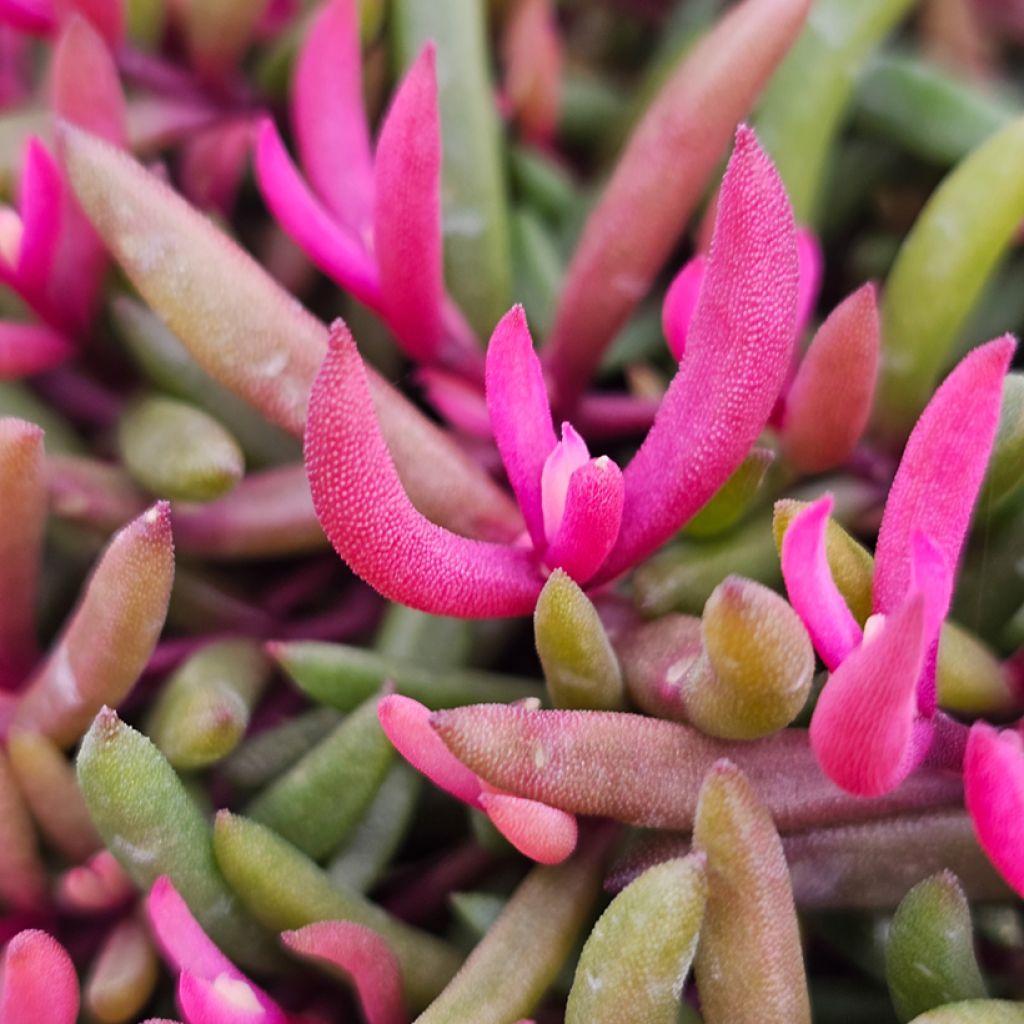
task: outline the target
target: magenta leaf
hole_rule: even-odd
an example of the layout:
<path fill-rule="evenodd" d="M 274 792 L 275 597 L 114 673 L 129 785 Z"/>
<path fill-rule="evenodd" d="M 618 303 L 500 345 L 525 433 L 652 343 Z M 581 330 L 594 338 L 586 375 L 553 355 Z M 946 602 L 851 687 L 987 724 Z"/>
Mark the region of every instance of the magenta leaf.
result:
<path fill-rule="evenodd" d="M 600 578 L 611 579 L 653 551 L 699 510 L 742 461 L 767 421 L 789 370 L 794 343 L 798 280 L 797 253 L 792 212 L 778 173 L 759 145 L 752 129 L 744 126 L 737 131 L 735 148 L 724 178 L 706 276 L 689 335 L 686 353 L 643 445 L 625 471 L 625 496 L 622 531 Z"/>
<path fill-rule="evenodd" d="M 334 326 L 328 352 L 311 391 L 305 442 L 306 465 L 313 501 L 319 520 L 337 552 L 357 574 L 386 597 L 435 614 L 488 617 L 528 614 L 532 609 L 542 584 L 533 553 L 521 548 L 467 539 L 431 523 L 414 508 L 403 488 L 380 430 L 363 363 L 347 330 L 339 323 Z"/>

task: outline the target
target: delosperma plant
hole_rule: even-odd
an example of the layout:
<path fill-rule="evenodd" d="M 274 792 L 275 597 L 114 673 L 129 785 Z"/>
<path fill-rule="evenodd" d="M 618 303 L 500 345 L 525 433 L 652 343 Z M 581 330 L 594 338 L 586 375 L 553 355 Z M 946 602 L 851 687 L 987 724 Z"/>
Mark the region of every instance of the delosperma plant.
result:
<path fill-rule="evenodd" d="M 1024 1024 L 1024 391 L 1015 336 L 1024 328 L 1024 3 L 1001 0 L 0 0 L 0 1024 L 806 1024 Z"/>

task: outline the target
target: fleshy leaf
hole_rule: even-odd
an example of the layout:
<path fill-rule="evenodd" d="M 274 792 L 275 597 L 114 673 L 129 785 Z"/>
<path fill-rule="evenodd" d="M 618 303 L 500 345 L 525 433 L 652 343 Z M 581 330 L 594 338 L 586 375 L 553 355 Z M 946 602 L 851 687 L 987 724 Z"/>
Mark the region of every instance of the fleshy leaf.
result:
<path fill-rule="evenodd" d="M 360 5 L 354 0 L 332 0 L 321 8 L 308 32 L 295 68 L 292 96 L 292 117 L 303 168 L 321 199 L 354 237 L 363 237 L 371 224 L 373 199 L 373 165 L 367 121 L 362 97 L 362 69 L 358 19 Z"/>
<path fill-rule="evenodd" d="M 0 322 L 0 379 L 18 378 L 46 371 L 66 362 L 75 352 L 75 347 L 65 335 L 46 326 L 23 323 Z"/>
<path fill-rule="evenodd" d="M 553 865 L 566 860 L 575 850 L 578 832 L 575 817 L 561 810 L 539 802 L 507 794 L 485 790 L 480 795 L 479 802 L 493 824 L 515 848 L 538 863 Z"/>
<path fill-rule="evenodd" d="M 662 326 L 670 351 L 678 362 L 683 358 L 693 314 L 697 306 L 706 271 L 706 257 L 702 254 L 698 254 L 685 264 L 673 280 L 666 294 L 662 310 Z"/>
<path fill-rule="evenodd" d="M 543 510 L 542 476 L 548 459 L 558 444 L 553 425 L 546 387 L 539 360 L 536 356 L 523 308 L 517 305 L 505 315 L 494 330 L 488 346 L 486 362 L 486 398 L 493 435 L 534 545 L 542 550 L 546 543 L 545 517 Z"/>
<path fill-rule="evenodd" d="M 818 652 L 829 669 L 835 670 L 862 641 L 861 629 L 835 583 L 826 553 L 826 531 L 833 502 L 829 494 L 801 509 L 792 519 L 786 528 L 782 543 L 782 569 L 790 601 L 807 628 Z"/>
<path fill-rule="evenodd" d="M 691 329 L 687 352 L 660 407 L 647 439 L 624 472 L 625 494 L 622 531 L 600 578 L 611 579 L 658 547 L 706 503 L 744 459 L 767 420 L 787 374 L 793 349 L 797 292 L 797 258 L 792 214 L 778 175 L 749 128 L 741 127 L 723 183 L 705 283 Z"/>
<path fill-rule="evenodd" d="M 1024 843 L 1021 836 L 1020 822 L 1024 813 L 1024 745 L 1019 732 L 1010 729 L 1001 733 L 986 723 L 978 722 L 971 728 L 964 765 L 965 800 L 980 843 L 1000 872 L 1018 894 L 1024 895 Z"/>
<path fill-rule="evenodd" d="M 890 491 L 878 536 L 874 582 L 874 611 L 892 613 L 904 600 L 910 587 L 914 530 L 920 530 L 935 544 L 950 568 L 956 566 L 998 426 L 1004 377 L 1015 348 L 1015 340 L 1007 336 L 979 347 L 966 356 L 936 392 L 911 433 Z M 944 618 L 950 596 L 946 594 L 942 614 Z"/>
<path fill-rule="evenodd" d="M 400 965 L 386 940 L 368 927 L 348 921 L 326 921 L 309 925 L 299 930 L 283 932 L 281 938 L 288 949 L 308 960 L 338 969 L 351 979 L 355 987 L 367 1024 L 406 1024 L 408 1017 L 402 1000 Z"/>
<path fill-rule="evenodd" d="M 612 710 L 621 707 L 623 700 L 623 682 L 618 660 L 596 609 L 577 584 L 564 572 L 556 570 L 549 578 L 539 596 L 534 615 L 535 642 L 552 702 L 558 707 Z"/>
<path fill-rule="evenodd" d="M 344 325 L 336 325 L 328 354 L 312 388 L 306 440 L 306 464 L 314 504 L 324 530 L 337 551 L 355 572 L 387 597 L 434 614 L 486 617 L 526 614 L 532 611 L 542 584 L 533 555 L 525 549 L 466 539 L 428 521 L 415 509 L 403 489 L 380 430 L 362 361 Z"/>
<path fill-rule="evenodd" d="M 985 998 L 987 992 L 975 955 L 969 903 L 956 877 L 951 871 L 944 871 L 917 884 L 900 903 L 892 922 L 886 946 L 886 974 L 891 995 L 900 1020 L 906 1022 L 919 1014 L 951 1002 Z"/>
<path fill-rule="evenodd" d="M 443 339 L 442 309 L 444 296 L 442 259 L 440 194 L 441 144 L 434 48 L 430 43 L 404 76 L 379 134 L 374 169 L 374 245 L 380 273 L 381 292 L 386 319 L 407 351 L 417 360 L 428 362 L 437 360 Z"/>
<path fill-rule="evenodd" d="M 744 774 L 728 760 L 717 762 L 702 785 L 694 827 L 693 846 L 707 857 L 707 904 L 694 966 L 704 1022 L 713 1024 L 810 1024 L 810 1007 L 791 881 L 779 837 L 770 815 Z"/>
<path fill-rule="evenodd" d="M 840 303 L 817 332 L 786 395 L 782 435 L 783 450 L 787 459 L 802 473 L 817 473 L 839 466 L 851 456 L 867 424 L 873 400 L 879 356 L 880 333 L 875 288 L 868 283 Z"/>
<path fill-rule="evenodd" d="M 74 1024 L 78 1017 L 80 999 L 75 969 L 66 951 L 54 938 L 42 931 L 29 930 L 18 933 L 8 944 L 4 952 L 0 974 L 0 1019 L 11 1024 L 29 1024 L 46 1020 L 50 1024 Z"/>
<path fill-rule="evenodd" d="M 826 774 L 844 790 L 862 796 L 879 796 L 897 787 L 915 766 L 917 754 L 915 739 L 916 691 L 926 652 L 924 595 L 915 591 L 898 610 L 885 618 L 874 636 L 869 637 L 832 673 L 817 703 L 810 727 L 811 745 Z"/>
<path fill-rule="evenodd" d="M 47 503 L 44 473 L 43 431 L 35 425 L 22 420 L 0 417 L 0 514 L 0 690 L 17 689 L 32 668 L 37 656 L 35 616 Z"/>
<path fill-rule="evenodd" d="M 567 275 L 546 355 L 559 405 L 570 405 L 587 383 L 604 350 L 637 303 L 670 252 L 728 144 L 729 134 L 745 115 L 800 30 L 809 7 L 808 0 L 747 0 L 719 21 L 674 71 L 635 129 L 609 183 L 588 220 Z M 687 160 L 678 159 L 679 152 L 687 152 Z"/>

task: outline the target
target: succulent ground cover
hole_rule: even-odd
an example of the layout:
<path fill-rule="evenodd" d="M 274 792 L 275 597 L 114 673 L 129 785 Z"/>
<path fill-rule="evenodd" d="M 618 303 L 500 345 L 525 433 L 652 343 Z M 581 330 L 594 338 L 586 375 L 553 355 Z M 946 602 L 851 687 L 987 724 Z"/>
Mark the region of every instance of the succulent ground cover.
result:
<path fill-rule="evenodd" d="M 1024 1024 L 1024 390 L 1015 335 L 1024 326 L 1024 4 L 1007 0 L 0 0 L 0 1024 L 695 1024 Z"/>

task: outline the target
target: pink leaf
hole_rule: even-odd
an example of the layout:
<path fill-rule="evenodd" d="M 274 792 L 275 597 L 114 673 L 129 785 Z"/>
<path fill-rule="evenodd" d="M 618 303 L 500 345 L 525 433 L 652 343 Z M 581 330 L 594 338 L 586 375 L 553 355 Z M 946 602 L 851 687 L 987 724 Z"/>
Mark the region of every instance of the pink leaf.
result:
<path fill-rule="evenodd" d="M 782 431 L 783 448 L 788 460 L 803 473 L 817 473 L 839 466 L 851 456 L 866 427 L 874 396 L 879 356 L 880 330 L 875 288 L 868 283 L 840 303 L 817 332 L 786 395 Z"/>
<path fill-rule="evenodd" d="M 55 28 L 55 16 L 52 3 L 47 0 L 0 0 L 0 23 L 4 23 L 20 31 L 37 35 L 47 35 Z"/>
<path fill-rule="evenodd" d="M 941 553 L 949 568 L 956 566 L 980 485 L 984 476 L 1000 414 L 1003 380 L 1015 347 L 1013 338 L 1006 336 L 975 349 L 962 360 L 936 392 L 919 419 L 907 443 L 888 497 L 878 537 L 873 593 L 875 611 L 889 613 L 901 604 L 910 587 L 913 552 L 912 536 L 915 529 L 924 532 Z"/>
<path fill-rule="evenodd" d="M 699 253 L 686 263 L 674 278 L 666 294 L 662 311 L 662 326 L 670 350 L 677 361 L 682 359 L 685 349 L 691 321 L 698 302 L 706 270 L 706 257 Z"/>
<path fill-rule="evenodd" d="M 836 585 L 827 560 L 825 537 L 828 520 L 832 507 L 832 495 L 826 495 L 799 512 L 787 528 L 782 545 L 782 569 L 790 602 L 808 630 L 816 649 L 829 670 L 835 670 L 862 641 L 862 631 Z"/>
<path fill-rule="evenodd" d="M 441 144 L 434 48 L 430 43 L 405 75 L 386 116 L 378 140 L 375 166 L 374 239 L 386 319 L 407 352 L 415 359 L 430 362 L 438 359 L 444 337 L 440 187 Z"/>
<path fill-rule="evenodd" d="M 287 1018 L 281 1009 L 242 976 L 221 974 L 211 979 L 196 976 L 184 970 L 179 977 L 178 1001 L 187 1024 L 286 1024 Z"/>
<path fill-rule="evenodd" d="M 792 212 L 780 178 L 749 127 L 741 126 L 724 179 L 706 278 L 691 328 L 686 355 L 673 380 L 644 444 L 625 471 L 625 500 L 622 531 L 601 578 L 609 580 L 656 549 L 706 503 L 745 457 L 767 420 L 788 372 L 794 343 L 797 294 L 797 256 Z"/>
<path fill-rule="evenodd" d="M 925 663 L 918 684 L 918 710 L 924 717 L 929 718 L 935 713 L 937 705 L 936 678 L 935 678 L 940 630 L 948 608 L 953 586 L 953 567 L 946 563 L 943 554 L 925 533 L 915 529 L 912 538 L 912 589 L 922 592 L 925 602 L 925 617 L 924 634 L 926 649 Z"/>
<path fill-rule="evenodd" d="M 161 876 L 154 883 L 146 899 L 147 914 L 153 934 L 164 956 L 176 972 L 184 971 L 207 980 L 212 980 L 221 974 L 244 980 L 244 976 L 207 936 L 167 876 Z"/>
<path fill-rule="evenodd" d="M 306 465 L 313 501 L 319 520 L 337 552 L 357 574 L 386 597 L 435 614 L 488 617 L 529 614 L 542 585 L 533 554 L 527 550 L 464 538 L 428 521 L 414 508 L 404 491 L 379 428 L 362 361 L 347 330 L 339 322 L 332 332 L 329 350 L 311 391 L 305 442 Z"/>
<path fill-rule="evenodd" d="M 915 766 L 915 694 L 925 654 L 925 598 L 916 591 L 900 609 L 888 616 L 877 632 L 846 658 L 828 680 L 816 706 L 810 726 L 810 743 L 825 774 L 842 789 L 859 796 L 879 796 L 896 788 Z"/>
<path fill-rule="evenodd" d="M 297 62 L 293 81 L 292 118 L 302 165 L 319 197 L 353 237 L 366 240 L 372 225 L 374 176 L 369 133 L 363 101 L 358 2 L 354 0 L 333 0 L 324 4 L 309 31 Z"/>
<path fill-rule="evenodd" d="M 492 436 L 491 422 L 484 396 L 478 385 L 469 382 L 459 375 L 430 367 L 424 367 L 416 372 L 416 381 L 423 389 L 430 404 L 456 429 L 472 437 L 489 440 Z"/>
<path fill-rule="evenodd" d="M 325 921 L 312 924 L 298 930 L 282 932 L 282 940 L 289 949 L 309 959 L 322 962 L 338 968 L 352 978 L 367 1024 L 404 1024 L 409 1019 L 402 1000 L 400 966 L 387 941 L 369 928 L 349 921 Z"/>
<path fill-rule="evenodd" d="M 544 549 L 546 538 L 542 478 L 547 460 L 557 445 L 543 373 L 534 349 L 523 308 L 517 304 L 505 315 L 494 330 L 488 346 L 486 364 L 486 399 L 494 438 L 532 539 L 537 549 Z"/>
<path fill-rule="evenodd" d="M 383 730 L 392 744 L 405 759 L 440 788 L 471 806 L 480 807 L 481 784 L 477 776 L 462 764 L 447 748 L 430 724 L 431 710 L 418 702 L 402 695 L 391 695 L 382 699 L 378 707 L 378 716 Z"/>
<path fill-rule="evenodd" d="M 52 369 L 69 359 L 76 351 L 74 344 L 64 335 L 46 326 L 23 323 L 0 322 L 0 379 L 18 378 Z"/>
<path fill-rule="evenodd" d="M 55 161 L 36 138 L 31 138 L 27 144 L 19 185 L 19 208 L 23 227 L 16 269 L 19 289 L 25 298 L 41 315 L 47 318 L 53 298 L 49 293 L 53 286 L 54 261 L 58 250 L 61 208 L 65 200 L 65 186 Z"/>
<path fill-rule="evenodd" d="M 575 849 L 578 836 L 577 822 L 573 815 L 539 802 L 503 793 L 485 791 L 480 798 L 480 803 L 494 825 L 517 850 L 541 864 L 557 864 L 567 859 Z"/>
<path fill-rule="evenodd" d="M 569 481 L 564 510 L 558 530 L 544 556 L 545 563 L 550 569 L 561 568 L 580 585 L 588 583 L 599 569 L 614 545 L 621 526 L 624 496 L 623 476 L 618 466 L 606 456 L 589 461 L 574 471 Z"/>
<path fill-rule="evenodd" d="M 1021 822 L 1024 817 L 1024 745 L 1019 732 L 1010 729 L 1000 732 L 985 722 L 977 722 L 971 728 L 964 765 L 965 799 L 980 844 L 999 871 L 1018 894 L 1024 896 L 1024 834 L 1021 829 Z"/>
<path fill-rule="evenodd" d="M 80 1002 L 76 972 L 68 954 L 58 942 L 45 932 L 33 930 L 19 932 L 7 945 L 0 968 L 0 1019 L 6 1024 L 76 1024 Z"/>
<path fill-rule="evenodd" d="M 255 173 L 260 190 L 272 213 L 289 235 L 321 270 L 348 290 L 360 301 L 379 312 L 382 305 L 379 276 L 373 260 L 361 242 L 338 224 L 310 191 L 292 162 L 272 121 L 268 117 L 256 128 Z"/>
<path fill-rule="evenodd" d="M 122 42 L 125 29 L 125 19 L 124 0 L 55 0 L 56 14 L 63 23 L 76 14 L 86 19 L 105 41 L 109 47 L 114 48 Z"/>

